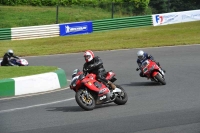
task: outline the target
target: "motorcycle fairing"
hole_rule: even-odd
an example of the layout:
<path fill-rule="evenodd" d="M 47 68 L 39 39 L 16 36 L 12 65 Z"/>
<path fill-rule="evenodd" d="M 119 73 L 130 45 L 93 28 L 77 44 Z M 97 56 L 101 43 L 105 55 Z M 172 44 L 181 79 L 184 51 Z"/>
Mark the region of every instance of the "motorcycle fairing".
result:
<path fill-rule="evenodd" d="M 106 93 L 106 94 L 99 96 L 98 97 L 97 101 L 104 102 L 108 101 L 109 99 L 110 101 L 110 93 Z"/>
<path fill-rule="evenodd" d="M 89 78 L 91 79 L 86 78 L 82 80 L 82 82 L 85 86 L 93 91 L 97 92 L 101 91 L 99 90 L 102 88 L 108 88 L 103 84 L 102 84 L 94 79 Z M 96 84 L 101 84 L 101 88 L 97 88 Z"/>
<path fill-rule="evenodd" d="M 159 72 L 159 68 L 160 69 L 158 65 L 154 62 L 152 62 L 150 63 L 148 60 L 142 63 L 144 64 L 142 66 L 144 67 L 142 68 L 145 75 L 147 75 L 148 78 L 152 78 L 156 76 Z M 150 65 L 151 63 L 153 65 Z"/>
<path fill-rule="evenodd" d="M 24 59 L 11 59 L 10 61 L 14 64 L 16 65 L 23 66 L 28 66 L 28 61 Z"/>
<path fill-rule="evenodd" d="M 94 84 L 97 88 L 101 88 L 102 86 L 103 85 L 98 82 L 96 81 L 95 80 Z"/>

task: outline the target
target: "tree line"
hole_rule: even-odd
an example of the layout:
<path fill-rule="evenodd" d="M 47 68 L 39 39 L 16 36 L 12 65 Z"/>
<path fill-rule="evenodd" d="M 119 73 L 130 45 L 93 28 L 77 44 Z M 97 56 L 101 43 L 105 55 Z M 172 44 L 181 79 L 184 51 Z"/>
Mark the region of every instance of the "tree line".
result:
<path fill-rule="evenodd" d="M 149 11 L 148 14 L 153 13 L 162 13 L 178 11 L 182 11 L 200 9 L 200 0 L 0 0 L 0 4 L 3 5 L 14 6 L 21 5 L 40 6 L 57 6 L 55 5 L 64 6 L 70 6 L 74 5 L 83 6 L 98 7 L 103 9 L 110 10 L 114 5 L 115 9 L 119 8 L 123 8 L 125 13 L 129 11 L 140 14 Z"/>

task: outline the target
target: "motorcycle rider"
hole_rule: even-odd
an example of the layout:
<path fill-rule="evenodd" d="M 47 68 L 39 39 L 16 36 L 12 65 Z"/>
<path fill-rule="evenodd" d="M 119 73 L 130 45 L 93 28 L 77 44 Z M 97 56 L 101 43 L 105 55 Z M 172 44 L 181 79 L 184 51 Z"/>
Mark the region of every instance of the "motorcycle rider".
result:
<path fill-rule="evenodd" d="M 138 59 L 137 58 L 137 63 L 139 67 L 139 68 L 136 69 L 136 71 L 138 71 L 142 64 L 142 63 L 148 59 L 149 59 L 155 62 L 163 71 L 165 74 L 165 70 L 161 68 L 160 63 L 155 61 L 153 56 L 141 50 L 140 49 L 137 53 Z M 142 77 L 146 77 L 146 75 L 144 75 L 142 71 L 141 71 L 139 75 Z"/>
<path fill-rule="evenodd" d="M 84 57 L 86 62 L 84 63 L 83 67 L 83 71 L 85 75 L 88 73 L 92 73 L 96 74 L 98 82 L 99 81 L 107 84 L 114 90 L 116 87 L 113 83 L 105 78 L 107 73 L 105 69 L 104 68 L 102 60 L 101 61 L 100 57 L 96 56 L 94 56 L 94 53 L 90 50 L 88 50 L 84 52 Z"/>
<path fill-rule="evenodd" d="M 18 59 L 20 58 L 16 56 L 15 56 L 13 51 L 14 50 L 10 49 L 4 54 L 3 59 L 1 63 L 1 66 L 12 66 L 16 65 L 14 64 L 10 61 L 11 57 Z"/>

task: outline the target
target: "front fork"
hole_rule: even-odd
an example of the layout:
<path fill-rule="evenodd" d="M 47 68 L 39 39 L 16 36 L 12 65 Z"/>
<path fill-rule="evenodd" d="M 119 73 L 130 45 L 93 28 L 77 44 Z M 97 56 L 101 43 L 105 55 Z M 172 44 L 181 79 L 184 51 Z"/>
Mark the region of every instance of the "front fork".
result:
<path fill-rule="evenodd" d="M 85 87 L 84 94 L 85 95 L 87 99 L 89 99 L 89 95 L 87 87 L 86 89 Z"/>

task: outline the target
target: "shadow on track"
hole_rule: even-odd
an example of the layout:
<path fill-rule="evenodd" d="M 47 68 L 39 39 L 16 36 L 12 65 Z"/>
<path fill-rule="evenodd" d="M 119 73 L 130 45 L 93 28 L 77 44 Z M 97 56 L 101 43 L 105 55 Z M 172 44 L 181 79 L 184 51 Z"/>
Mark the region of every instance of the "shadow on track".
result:
<path fill-rule="evenodd" d="M 70 106 L 66 107 L 50 107 L 46 108 L 48 112 L 49 111 L 56 111 L 69 112 L 76 112 L 83 111 L 83 109 L 82 109 L 78 106 Z"/>
<path fill-rule="evenodd" d="M 74 106 L 62 107 L 49 107 L 45 109 L 48 111 L 55 111 L 70 112 L 75 112 L 86 111 L 80 107 L 77 105 L 78 106 Z M 107 103 L 109 104 L 96 105 L 95 109 L 100 108 L 109 107 L 114 106 L 118 106 L 118 105 L 110 103 L 111 104 Z"/>
<path fill-rule="evenodd" d="M 158 83 L 154 82 L 132 82 L 129 84 L 123 84 L 121 85 L 130 86 L 162 86 Z"/>

